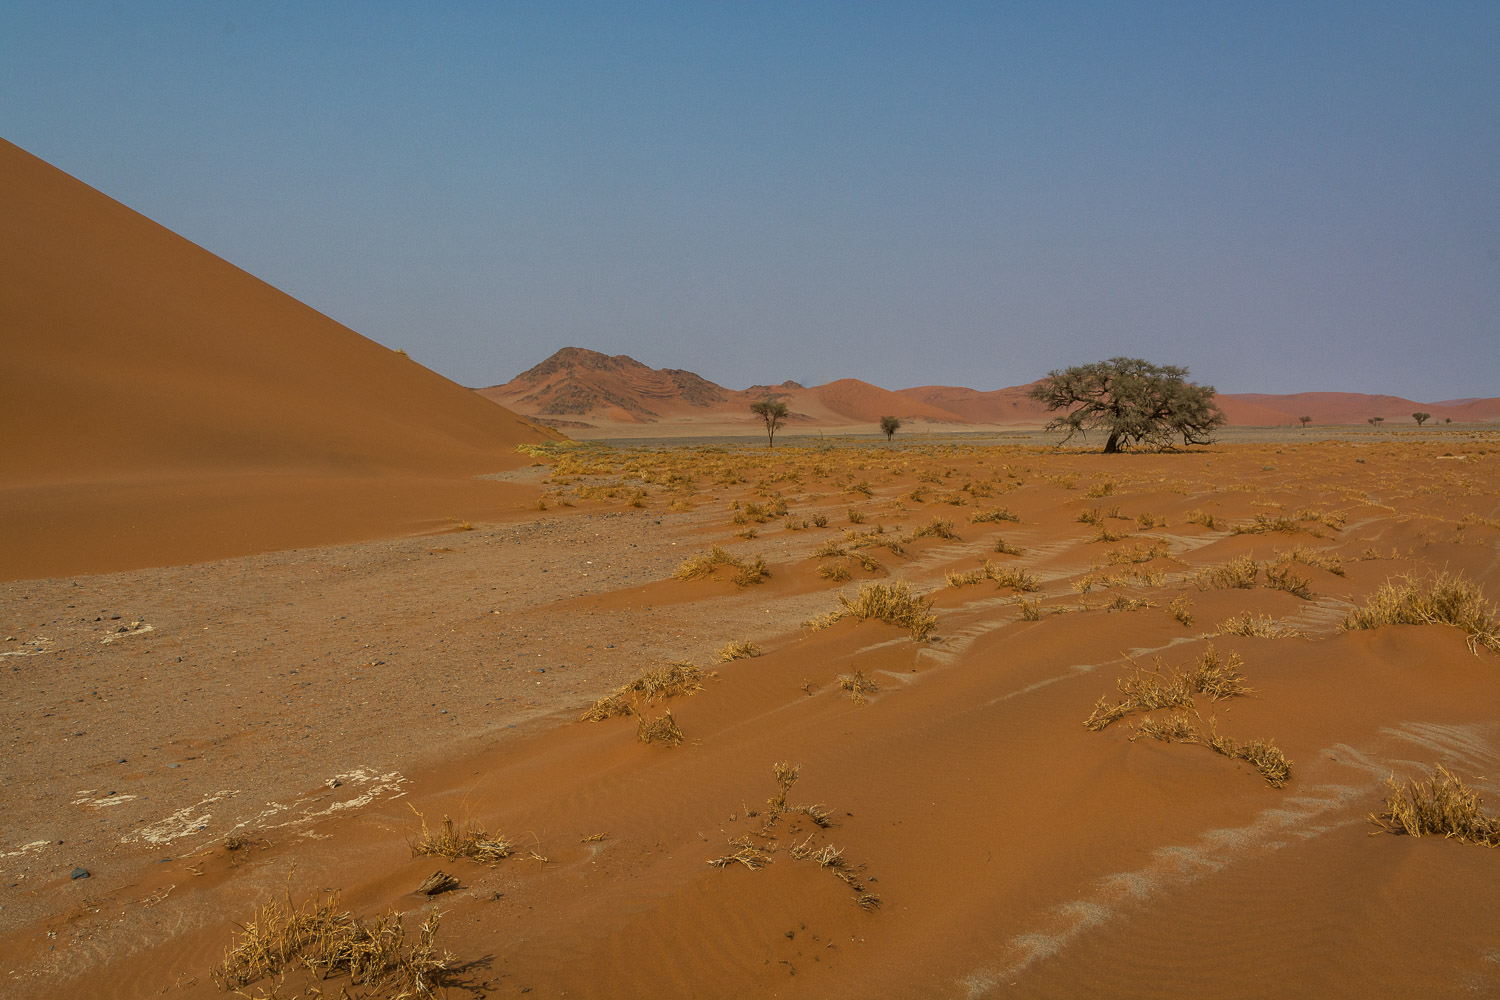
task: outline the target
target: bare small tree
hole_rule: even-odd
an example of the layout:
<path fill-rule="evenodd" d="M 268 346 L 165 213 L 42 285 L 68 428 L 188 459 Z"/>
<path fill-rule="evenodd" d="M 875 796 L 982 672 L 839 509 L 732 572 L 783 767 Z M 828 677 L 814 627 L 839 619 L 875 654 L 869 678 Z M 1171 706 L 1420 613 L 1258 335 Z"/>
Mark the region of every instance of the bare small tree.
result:
<path fill-rule="evenodd" d="M 786 403 L 779 401 L 768 399 L 755 402 L 750 405 L 750 410 L 762 418 L 765 424 L 768 436 L 768 447 L 774 447 L 774 435 L 788 415 L 788 408 Z"/>
<path fill-rule="evenodd" d="M 1425 421 L 1431 418 L 1431 414 L 1429 413 L 1419 411 L 1413 413 L 1412 416 L 1420 428 L 1425 422 Z"/>
<path fill-rule="evenodd" d="M 1302 416 L 1298 418 L 1304 428 L 1313 420 L 1310 416 Z"/>
<path fill-rule="evenodd" d="M 901 421 L 897 418 L 893 416 L 882 416 L 880 419 L 880 429 L 886 436 L 889 444 L 893 438 L 894 433 L 901 427 Z"/>
<path fill-rule="evenodd" d="M 1384 418 L 1381 416 L 1374 416 L 1367 418 L 1367 422 L 1378 429 L 1379 423 L 1383 422 Z"/>

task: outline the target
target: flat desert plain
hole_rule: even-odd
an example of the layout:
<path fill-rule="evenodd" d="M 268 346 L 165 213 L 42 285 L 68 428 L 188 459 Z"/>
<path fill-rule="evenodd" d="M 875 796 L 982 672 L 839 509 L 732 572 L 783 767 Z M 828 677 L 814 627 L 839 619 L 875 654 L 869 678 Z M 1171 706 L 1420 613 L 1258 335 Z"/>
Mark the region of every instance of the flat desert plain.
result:
<path fill-rule="evenodd" d="M 1442 435 L 1230 443 L 1176 453 L 1116 455 L 957 443 L 617 447 L 563 442 L 527 445 L 520 467 L 498 474 L 513 500 L 505 515 L 439 532 L 174 566 L 0 583 L 0 669 L 7 740 L 0 861 L 0 993 L 16 997 L 420 996 L 481 997 L 1447 997 L 1500 995 L 1500 851 L 1443 835 L 1411 836 L 1393 815 L 1412 783 L 1437 781 L 1472 842 L 1500 836 L 1447 779 L 1500 802 L 1500 639 L 1489 597 L 1500 591 L 1500 433 Z"/>

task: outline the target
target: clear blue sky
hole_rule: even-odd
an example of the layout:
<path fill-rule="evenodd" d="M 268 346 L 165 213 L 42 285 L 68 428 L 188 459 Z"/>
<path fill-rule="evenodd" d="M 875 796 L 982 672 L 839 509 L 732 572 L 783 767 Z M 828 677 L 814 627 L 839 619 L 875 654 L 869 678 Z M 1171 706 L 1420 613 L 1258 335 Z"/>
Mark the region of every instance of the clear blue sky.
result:
<path fill-rule="evenodd" d="M 685 367 L 726 385 L 858 377 L 892 388 L 934 383 L 993 388 L 1030 381 L 1052 368 L 1124 354 L 1185 366 L 1223 391 L 1357 390 L 1436 399 L 1500 395 L 1500 2 L 692 3 L 98 2 L 7 0 L 0 8 L 0 134 L 368 336 L 470 386 L 502 382 L 566 344 L 631 355 L 653 366 Z"/>

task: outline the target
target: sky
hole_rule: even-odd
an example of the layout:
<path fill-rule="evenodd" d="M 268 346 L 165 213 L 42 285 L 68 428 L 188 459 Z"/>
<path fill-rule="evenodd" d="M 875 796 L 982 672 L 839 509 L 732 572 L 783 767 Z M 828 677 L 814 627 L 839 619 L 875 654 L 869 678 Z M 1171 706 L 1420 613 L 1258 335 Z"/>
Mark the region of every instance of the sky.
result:
<path fill-rule="evenodd" d="M 343 323 L 467 386 L 502 383 L 566 345 L 631 356 L 653 367 L 687 368 L 725 386 L 856 377 L 891 389 L 938 383 L 988 389 L 1026 383 L 1054 369 L 1122 355 L 1190 367 L 1193 379 L 1227 392 L 1381 391 L 1425 401 L 1500 395 L 1500 3 L 1482 2 L 1029 2 L 485 3 L 7 0 L 0 8 L 0 135 Z"/>

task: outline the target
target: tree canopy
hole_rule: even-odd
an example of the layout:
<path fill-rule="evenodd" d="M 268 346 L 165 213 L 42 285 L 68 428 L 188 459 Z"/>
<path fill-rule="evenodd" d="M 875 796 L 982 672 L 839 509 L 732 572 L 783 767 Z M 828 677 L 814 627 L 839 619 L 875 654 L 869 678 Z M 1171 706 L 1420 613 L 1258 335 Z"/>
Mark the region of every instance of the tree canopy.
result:
<path fill-rule="evenodd" d="M 787 417 L 789 412 L 787 404 L 781 401 L 766 399 L 750 404 L 750 410 L 762 418 L 765 424 L 768 436 L 768 447 L 774 447 L 774 436 L 782 421 Z"/>
<path fill-rule="evenodd" d="M 879 425 L 881 430 L 886 436 L 889 443 L 892 439 L 894 434 L 901 426 L 901 421 L 897 418 L 893 416 L 881 416 Z"/>
<path fill-rule="evenodd" d="M 1049 430 L 1066 430 L 1065 443 L 1078 433 L 1086 437 L 1093 430 L 1106 434 L 1104 453 L 1113 453 L 1135 447 L 1169 448 L 1180 437 L 1184 445 L 1212 443 L 1211 432 L 1226 421 L 1215 399 L 1215 388 L 1187 382 L 1188 368 L 1176 366 L 1158 366 L 1136 358 L 1115 357 L 1107 361 L 1052 371 L 1028 392 L 1029 397 L 1046 405 L 1048 411 L 1065 410 L 1046 425 Z"/>

